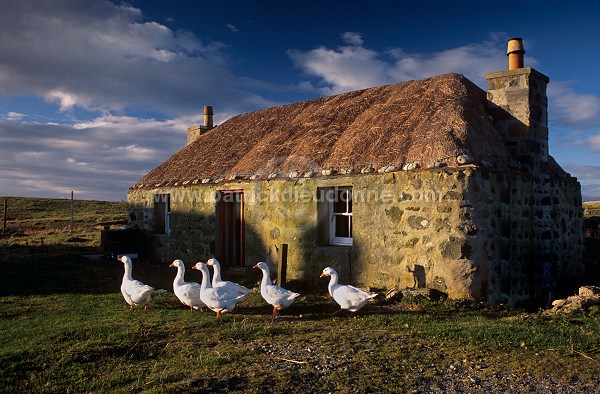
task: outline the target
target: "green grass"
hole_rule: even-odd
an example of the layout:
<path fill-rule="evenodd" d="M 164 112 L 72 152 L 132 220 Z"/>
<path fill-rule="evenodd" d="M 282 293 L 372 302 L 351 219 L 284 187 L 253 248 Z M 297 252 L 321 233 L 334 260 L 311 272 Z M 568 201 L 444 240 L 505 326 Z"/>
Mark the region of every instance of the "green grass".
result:
<path fill-rule="evenodd" d="M 73 228 L 71 224 L 71 199 L 57 199 L 14 197 L 0 197 L 0 209 L 3 209 L 5 200 L 8 202 L 7 217 L 7 231 L 8 237 L 0 238 L 0 246 L 3 252 L 0 256 L 0 262 L 16 258 L 23 258 L 29 256 L 42 256 L 52 254 L 62 254 L 72 252 L 89 252 L 97 250 L 100 245 L 100 230 L 106 226 L 119 227 L 127 224 L 127 204 L 123 202 L 115 202 L 84 200 L 74 200 L 73 219 Z"/>
<path fill-rule="evenodd" d="M 329 316 L 338 308 L 327 295 L 325 281 L 320 292 L 304 295 L 277 319 L 271 318 L 271 308 L 254 292 L 248 300 L 222 319 L 216 319 L 213 312 L 191 312 L 180 304 L 171 292 L 155 296 L 146 310 L 129 311 L 119 291 L 123 268 L 117 260 L 87 260 L 65 246 L 47 252 L 23 250 L 14 254 L 13 236 L 0 245 L 1 256 L 12 254 L 11 258 L 1 258 L 0 297 L 0 392 L 67 393 L 71 392 L 162 393 L 199 392 L 279 393 L 371 392 L 486 391 L 477 382 L 486 381 L 490 392 L 528 391 L 543 392 L 543 388 L 523 385 L 522 376 L 548 377 L 560 388 L 600 385 L 600 312 L 597 307 L 573 316 L 554 316 L 463 301 L 381 303 L 367 306 L 355 317 Z M 164 264 L 136 262 L 133 269 L 133 276 L 157 288 L 171 289 L 175 270 Z M 126 212 L 117 202 L 113 208 L 91 208 L 88 221 L 94 232 L 99 233 L 98 223 L 113 220 L 118 223 Z M 38 223 L 55 223 L 42 210 L 10 219 L 25 239 L 35 230 L 19 223 L 29 219 Z M 90 237 L 79 245 L 86 250 L 96 250 L 97 242 Z M 200 281 L 200 273 L 188 270 L 186 279 Z M 505 376 L 514 376 L 513 387 L 506 386 Z M 57 215 L 57 220 L 64 225 L 64 216 Z M 70 223 L 70 209 L 65 219 Z"/>
<path fill-rule="evenodd" d="M 584 213 L 584 217 L 600 216 L 600 201 L 593 201 L 591 202 L 585 202 L 583 203 Z"/>
<path fill-rule="evenodd" d="M 437 380 L 441 372 L 457 368 L 491 376 L 507 372 L 550 375 L 564 384 L 574 381 L 597 382 L 600 369 L 600 312 L 596 310 L 570 317 L 555 317 L 463 301 L 369 305 L 355 317 L 330 317 L 336 306 L 324 293 L 305 296 L 275 320 L 257 292 L 247 302 L 220 320 L 211 312 L 192 312 L 181 306 L 172 293 L 155 296 L 148 310 L 129 311 L 119 292 L 122 265 L 115 261 L 89 261 L 76 256 L 40 258 L 5 264 L 0 296 L 0 387 L 6 392 L 171 392 L 208 390 L 232 392 L 400 392 L 423 389 Z M 140 264 L 134 265 L 134 276 L 152 285 L 169 289 L 174 271 L 163 265 Z M 199 281 L 198 273 L 192 270 L 187 277 Z"/>

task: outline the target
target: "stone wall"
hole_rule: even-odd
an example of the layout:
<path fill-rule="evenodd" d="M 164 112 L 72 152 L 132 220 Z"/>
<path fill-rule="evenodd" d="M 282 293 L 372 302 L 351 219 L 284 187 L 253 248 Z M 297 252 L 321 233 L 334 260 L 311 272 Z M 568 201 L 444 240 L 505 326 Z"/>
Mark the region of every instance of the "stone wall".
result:
<path fill-rule="evenodd" d="M 548 298 L 550 291 L 558 291 L 566 285 L 575 288 L 583 273 L 582 256 L 583 252 L 582 213 L 579 183 L 573 178 L 555 179 L 543 183 L 538 179 L 522 173 L 508 173 L 479 171 L 473 176 L 468 200 L 477 202 L 472 208 L 475 225 L 483 224 L 486 231 L 478 234 L 482 255 L 487 261 L 487 283 L 481 287 L 487 288 L 487 300 L 491 303 L 505 302 L 514 305 L 532 301 L 541 302 Z M 540 198 L 540 188 L 547 190 L 547 196 Z"/>
<path fill-rule="evenodd" d="M 519 303 L 555 284 L 566 274 L 577 274 L 581 263 L 582 233 L 576 230 L 581 217 L 581 204 L 577 205 L 577 183 L 570 180 L 555 181 L 548 188 L 550 200 L 536 201 L 536 182 L 525 174 L 488 171 L 467 167 L 377 174 L 308 178 L 289 180 L 235 181 L 216 185 L 201 185 L 150 190 L 133 189 L 128 193 L 131 223 L 152 232 L 153 224 L 153 194 L 171 193 L 171 235 L 152 235 L 153 248 L 159 252 L 153 256 L 167 262 L 178 257 L 189 263 L 212 257 L 211 246 L 215 236 L 216 195 L 219 190 L 244 190 L 245 251 L 246 267 L 265 260 L 276 271 L 282 244 L 289 244 L 287 280 L 314 281 L 325 266 L 332 266 L 340 272 L 342 281 L 357 285 L 382 288 L 403 287 L 429 287 L 443 291 L 456 298 L 470 298 L 498 302 Z M 330 246 L 322 239 L 323 223 L 319 223 L 318 187 L 353 187 L 353 246 Z M 537 206 L 548 203 L 551 208 L 541 213 L 551 229 L 550 233 L 536 230 Z M 538 241 L 548 242 L 550 253 L 547 257 L 550 265 L 541 265 L 536 257 Z"/>

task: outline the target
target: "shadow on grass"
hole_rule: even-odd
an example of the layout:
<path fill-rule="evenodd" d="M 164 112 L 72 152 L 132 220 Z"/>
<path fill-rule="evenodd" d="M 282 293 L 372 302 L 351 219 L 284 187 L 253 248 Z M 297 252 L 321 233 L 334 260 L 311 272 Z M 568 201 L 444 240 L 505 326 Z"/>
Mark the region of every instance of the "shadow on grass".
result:
<path fill-rule="evenodd" d="M 106 294 L 120 292 L 120 287 L 123 274 L 123 264 L 115 259 L 103 259 L 91 260 L 77 254 L 67 254 L 69 255 L 46 256 L 27 258 L 16 261 L 7 261 L 2 263 L 3 274 L 0 280 L 0 296 L 42 295 L 71 293 L 80 294 Z M 139 262 L 134 264 L 133 277 L 156 288 L 172 289 L 172 272 L 168 271 L 168 265 Z"/>

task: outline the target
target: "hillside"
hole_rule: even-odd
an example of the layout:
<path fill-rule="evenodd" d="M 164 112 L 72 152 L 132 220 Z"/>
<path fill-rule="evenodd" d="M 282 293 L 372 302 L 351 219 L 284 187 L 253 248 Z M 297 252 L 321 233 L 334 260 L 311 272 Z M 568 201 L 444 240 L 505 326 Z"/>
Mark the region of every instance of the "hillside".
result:
<path fill-rule="evenodd" d="M 586 218 L 596 216 L 600 217 L 600 201 L 593 201 L 591 202 L 585 202 L 583 203 L 584 213 L 584 217 Z"/>
<path fill-rule="evenodd" d="M 32 198 L 22 197 L 0 197 L 0 210 L 7 201 L 6 236 L 0 239 L 0 261 L 20 256 L 42 255 L 73 252 L 94 252 L 100 247 L 100 230 L 106 226 L 113 227 L 119 227 L 127 224 L 127 204 L 123 202 L 114 202 L 87 200 L 73 200 L 73 229 L 71 229 L 71 199 Z"/>

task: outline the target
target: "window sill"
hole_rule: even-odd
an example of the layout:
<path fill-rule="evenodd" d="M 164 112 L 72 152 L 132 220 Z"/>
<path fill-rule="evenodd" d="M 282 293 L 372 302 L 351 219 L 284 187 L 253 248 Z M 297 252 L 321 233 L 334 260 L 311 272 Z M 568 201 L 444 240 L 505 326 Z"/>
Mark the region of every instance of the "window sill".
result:
<path fill-rule="evenodd" d="M 353 243 L 352 242 L 348 243 L 340 243 L 336 242 L 334 243 L 332 242 L 325 246 L 329 246 L 346 247 L 352 247 L 353 245 Z"/>

